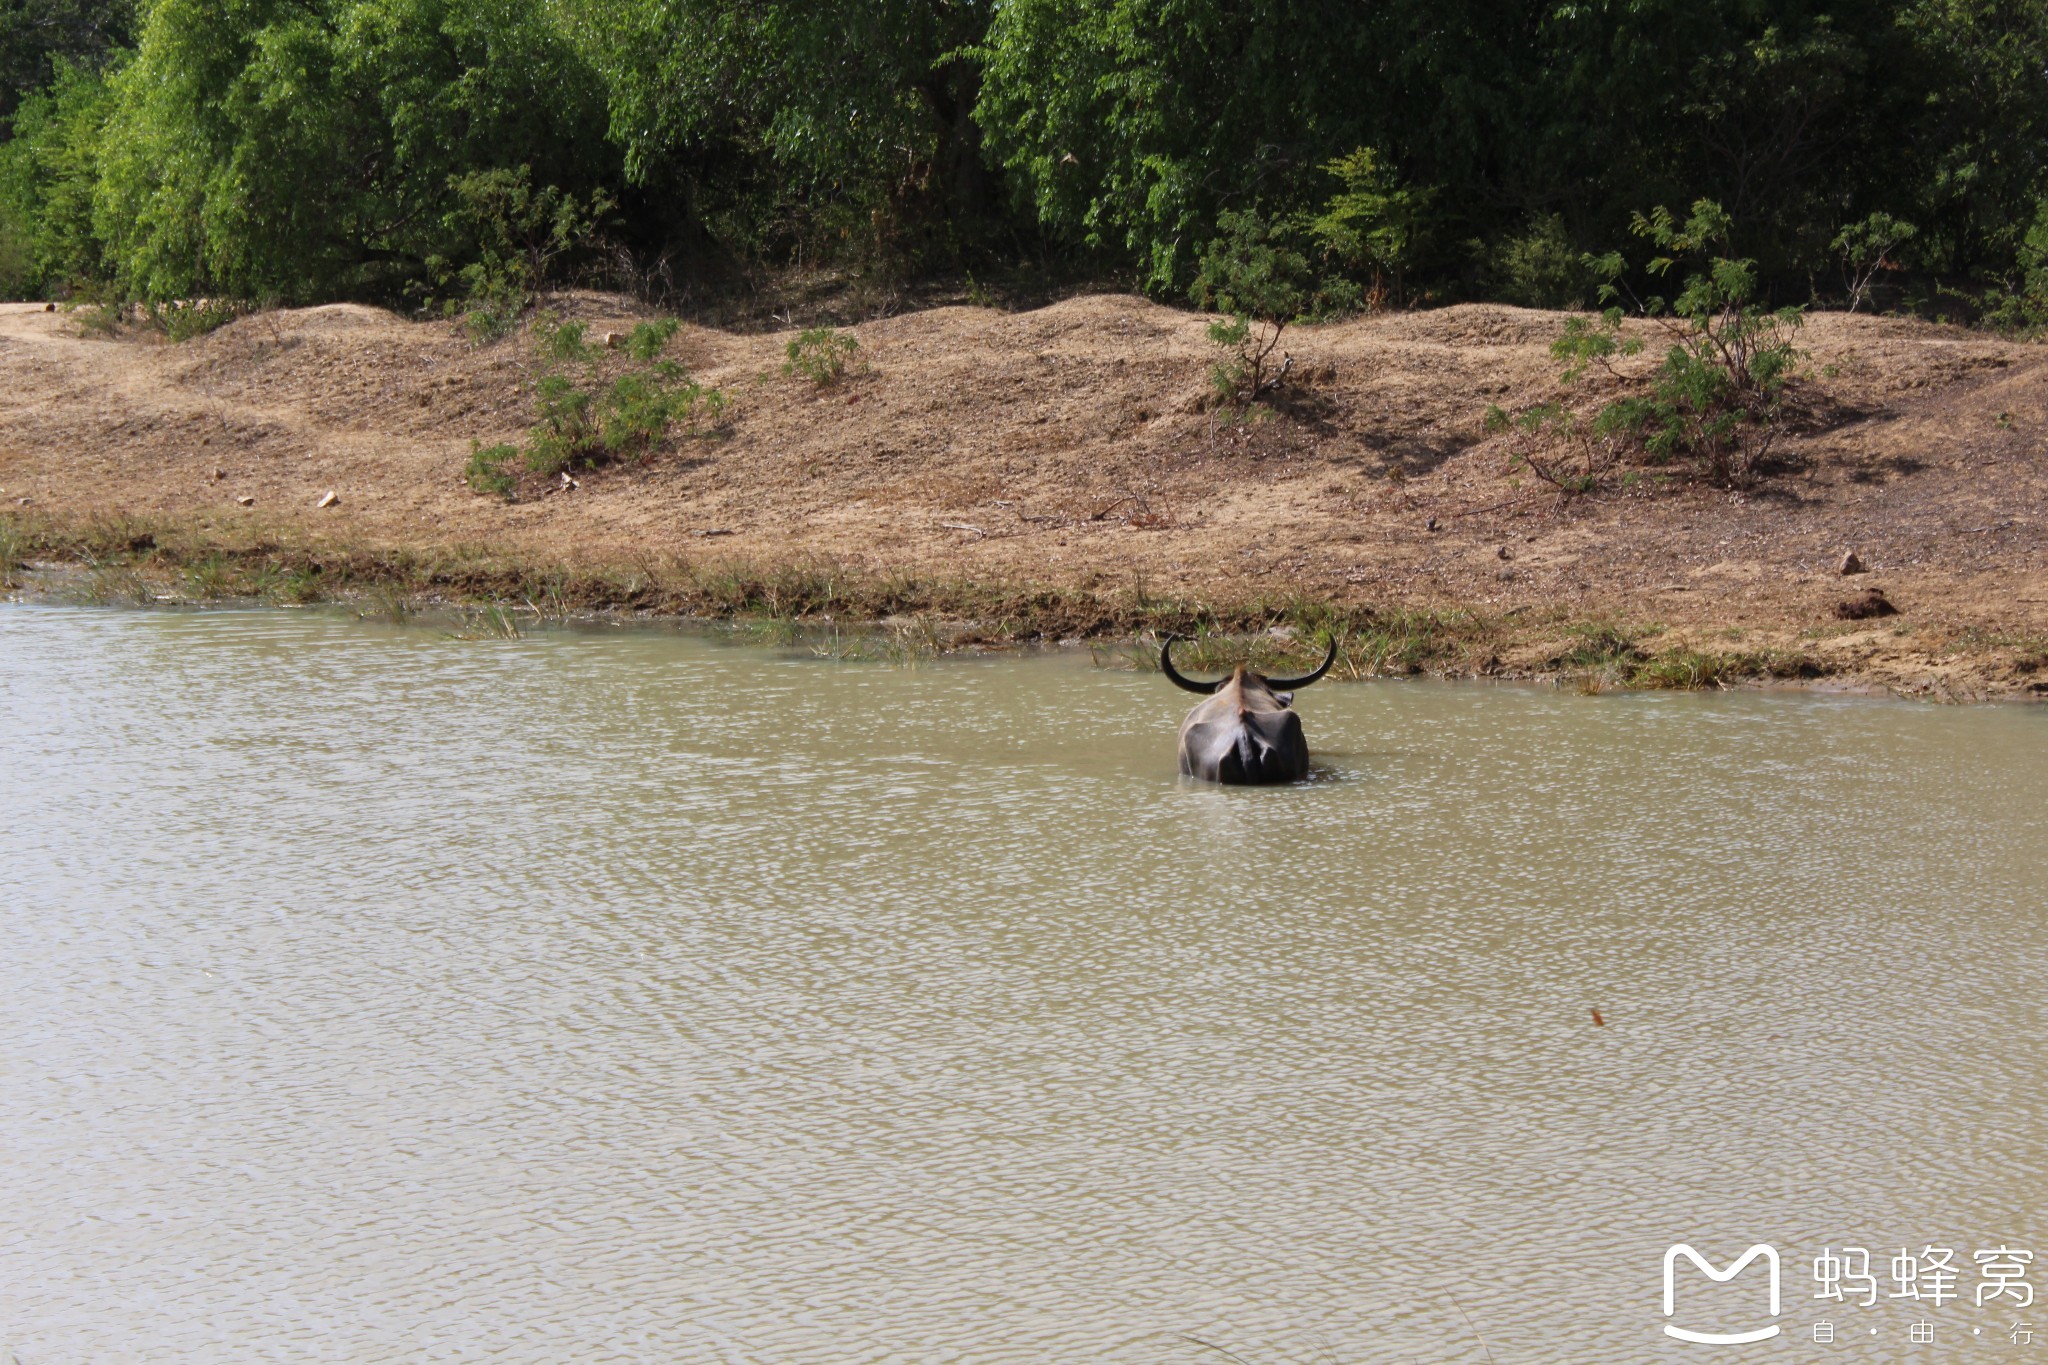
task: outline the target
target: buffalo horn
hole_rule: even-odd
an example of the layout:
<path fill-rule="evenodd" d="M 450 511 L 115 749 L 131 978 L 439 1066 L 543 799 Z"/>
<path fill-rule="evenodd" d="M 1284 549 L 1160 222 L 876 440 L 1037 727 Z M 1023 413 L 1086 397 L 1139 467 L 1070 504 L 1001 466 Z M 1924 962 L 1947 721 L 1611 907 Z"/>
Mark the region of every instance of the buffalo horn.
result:
<path fill-rule="evenodd" d="M 1173 665 L 1170 653 L 1172 645 L 1181 637 L 1168 636 L 1162 646 L 1161 657 L 1161 668 L 1166 678 L 1179 688 L 1201 695 L 1213 695 L 1222 684 L 1223 680 L 1205 683 L 1192 681 L 1180 674 Z"/>
<path fill-rule="evenodd" d="M 1286 679 L 1272 678 L 1266 679 L 1268 686 L 1275 691 L 1292 691 L 1301 689 L 1315 682 L 1325 675 L 1335 662 L 1338 654 L 1338 645 L 1333 633 L 1329 638 L 1328 653 L 1324 661 L 1310 674 L 1297 678 Z"/>

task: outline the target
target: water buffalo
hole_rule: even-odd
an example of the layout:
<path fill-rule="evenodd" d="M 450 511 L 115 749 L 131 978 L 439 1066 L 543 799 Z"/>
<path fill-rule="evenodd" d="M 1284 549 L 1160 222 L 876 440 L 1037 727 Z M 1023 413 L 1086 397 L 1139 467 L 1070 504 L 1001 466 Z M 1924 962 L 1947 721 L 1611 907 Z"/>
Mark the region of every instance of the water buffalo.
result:
<path fill-rule="evenodd" d="M 1337 643 L 1332 636 L 1326 659 L 1312 672 L 1299 678 L 1269 680 L 1239 665 L 1228 678 L 1206 683 L 1191 681 L 1175 670 L 1170 650 L 1177 637 L 1169 637 L 1162 646 L 1161 669 L 1177 687 L 1208 697 L 1189 712 L 1179 732 L 1179 761 L 1182 774 L 1228 784 L 1274 784 L 1300 780 L 1308 773 L 1309 753 L 1298 716 L 1291 709 L 1294 691 L 1314 683 L 1328 671 L 1337 657 Z"/>

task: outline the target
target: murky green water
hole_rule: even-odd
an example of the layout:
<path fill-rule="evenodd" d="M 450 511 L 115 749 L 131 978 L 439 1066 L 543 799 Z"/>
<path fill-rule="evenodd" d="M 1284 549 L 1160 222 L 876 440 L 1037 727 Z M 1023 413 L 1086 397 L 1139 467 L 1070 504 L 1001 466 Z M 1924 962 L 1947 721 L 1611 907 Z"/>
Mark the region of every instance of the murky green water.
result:
<path fill-rule="evenodd" d="M 2048 1303 L 1972 1302 L 1977 1249 L 2048 1249 L 2042 998 L 2048 977 L 2048 713 L 1785 696 L 1606 696 L 1430 684 L 1322 685 L 1302 695 L 1318 780 L 1263 793 L 1198 789 L 1174 777 L 1173 732 L 1186 699 L 1157 679 L 1048 656 L 898 668 L 830 663 L 661 633 L 577 633 L 469 643 L 312 613 L 131 614 L 0 606 L 0 1343 L 20 1365 L 131 1359 L 1194 1362 L 1297 1361 L 2048 1360 Z M 1660 1257 L 1681 1240 L 1723 1262 L 1754 1241 L 1783 1253 L 1783 1335 L 1755 1350 L 1684 1347 L 1661 1337 Z M 1956 1248 L 1961 1299 L 1935 1307 L 1888 1297 L 1899 1245 Z M 1878 1303 L 1816 1301 L 1812 1259 L 1844 1244 L 1871 1248 Z M 1693 1327 L 1752 1326 L 1758 1300 L 1692 1275 L 1682 1290 Z"/>

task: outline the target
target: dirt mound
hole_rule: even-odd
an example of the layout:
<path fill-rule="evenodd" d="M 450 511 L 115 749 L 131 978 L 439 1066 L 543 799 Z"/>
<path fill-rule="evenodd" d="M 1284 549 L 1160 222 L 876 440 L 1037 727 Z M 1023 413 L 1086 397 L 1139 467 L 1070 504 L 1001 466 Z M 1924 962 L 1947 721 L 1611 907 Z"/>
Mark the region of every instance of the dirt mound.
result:
<path fill-rule="evenodd" d="M 360 332 L 366 330 L 386 330 L 407 325 L 402 318 L 390 311 L 357 304 L 331 304 L 241 320 L 231 326 L 235 328 L 263 325 L 265 319 L 272 316 L 301 334 L 311 334 L 323 332 Z"/>
<path fill-rule="evenodd" d="M 1732 495 L 1646 468 L 1629 488 L 1566 504 L 1514 463 L 1514 442 L 1484 429 L 1488 404 L 1515 409 L 1556 395 L 1559 314 L 1484 304 L 1288 329 L 1288 412 L 1272 421 L 1234 423 L 1208 406 L 1209 319 L 1131 296 L 1098 294 L 1019 313 L 953 306 L 861 324 L 853 373 L 824 389 L 781 373 L 789 332 L 749 335 L 686 325 L 668 353 L 731 399 L 730 428 L 714 439 L 677 441 L 647 465 L 603 471 L 511 504 L 471 493 L 460 475 L 473 443 L 514 439 L 531 420 L 536 357 L 525 336 L 474 347 L 457 327 L 347 305 L 255 316 L 184 346 L 84 339 L 67 315 L 0 306 L 0 501 L 71 515 L 144 511 L 398 546 L 483 542 L 584 562 L 639 562 L 716 553 L 761 563 L 833 560 L 874 568 L 1089 586 L 1143 582 L 1148 591 L 1462 607 L 1526 620 L 1608 614 L 1665 628 L 1665 638 L 1830 653 L 1865 676 L 1930 671 L 2048 636 L 2048 348 L 1896 319 L 1819 315 L 1805 325 L 1811 415 L 1782 445 L 1782 467 L 1754 491 Z M 1835 564 L 1855 549 L 1901 614 L 1880 632 L 1835 621 Z M 625 330 L 648 313 L 626 298 L 579 292 L 548 304 L 593 331 Z M 1626 364 L 1643 373 L 1657 362 L 1655 345 Z M 331 488 L 340 507 L 313 506 Z"/>
<path fill-rule="evenodd" d="M 1342 325 L 1376 338 L 1461 347 L 1546 347 L 1559 331 L 1558 315 L 1551 312 L 1491 304 L 1469 304 Z"/>

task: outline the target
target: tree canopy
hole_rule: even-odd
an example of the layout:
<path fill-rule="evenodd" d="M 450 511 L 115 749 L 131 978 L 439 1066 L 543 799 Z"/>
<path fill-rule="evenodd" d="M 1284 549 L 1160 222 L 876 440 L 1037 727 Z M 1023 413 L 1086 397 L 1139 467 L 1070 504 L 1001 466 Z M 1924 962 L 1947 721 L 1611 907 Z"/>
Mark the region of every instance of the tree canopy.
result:
<path fill-rule="evenodd" d="M 1078 260 L 1168 297 L 1186 297 L 1226 214 L 1254 215 L 1272 237 L 1373 302 L 1489 297 L 1548 303 L 1583 301 L 1590 279 L 1579 262 L 1625 242 L 1634 216 L 1661 204 L 1722 203 L 1772 297 L 1861 299 L 1895 279 L 1982 312 L 2031 295 L 2048 231 L 2048 0 L 1375 0 L 1350 6 L 1283 0 L 164 0 L 1 0 L 0 287 L 20 293 L 93 288 L 134 296 L 362 297 L 423 303 L 469 287 L 518 240 L 574 223 L 580 251 L 527 251 L 529 265 L 670 260 L 685 272 L 852 261 L 901 275 Z"/>

